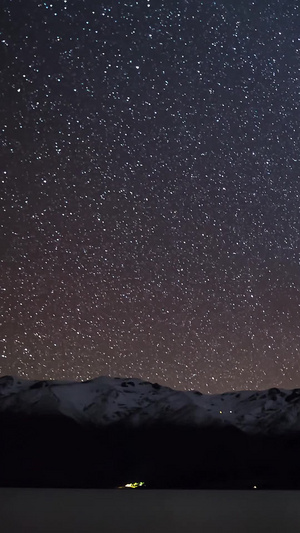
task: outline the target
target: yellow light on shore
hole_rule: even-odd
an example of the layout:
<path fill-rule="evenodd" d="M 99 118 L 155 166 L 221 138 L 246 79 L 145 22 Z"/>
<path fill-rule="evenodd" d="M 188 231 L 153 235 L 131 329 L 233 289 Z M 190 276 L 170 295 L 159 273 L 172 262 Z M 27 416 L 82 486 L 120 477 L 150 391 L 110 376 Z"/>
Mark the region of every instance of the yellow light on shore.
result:
<path fill-rule="evenodd" d="M 123 486 L 117 487 L 120 489 L 127 488 L 131 488 L 131 489 L 135 488 L 139 488 L 145 485 L 145 483 L 143 482 L 131 482 L 133 483 L 128 483 Z"/>

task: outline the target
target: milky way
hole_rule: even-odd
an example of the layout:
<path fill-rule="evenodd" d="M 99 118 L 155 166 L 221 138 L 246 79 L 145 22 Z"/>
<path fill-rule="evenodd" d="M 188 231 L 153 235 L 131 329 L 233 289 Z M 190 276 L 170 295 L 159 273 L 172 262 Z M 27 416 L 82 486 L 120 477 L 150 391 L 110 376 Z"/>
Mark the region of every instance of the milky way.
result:
<path fill-rule="evenodd" d="M 300 137 L 300 9 L 297 2 L 166 0 L 56 1 L 4 0 L 1 39 L 1 134 L 3 146 L 1 164 L 1 264 L 0 373 L 24 377 L 84 380 L 98 375 L 133 376 L 183 389 L 196 389 L 211 393 L 234 389 L 299 386 L 300 296 L 299 252 L 300 248 Z"/>

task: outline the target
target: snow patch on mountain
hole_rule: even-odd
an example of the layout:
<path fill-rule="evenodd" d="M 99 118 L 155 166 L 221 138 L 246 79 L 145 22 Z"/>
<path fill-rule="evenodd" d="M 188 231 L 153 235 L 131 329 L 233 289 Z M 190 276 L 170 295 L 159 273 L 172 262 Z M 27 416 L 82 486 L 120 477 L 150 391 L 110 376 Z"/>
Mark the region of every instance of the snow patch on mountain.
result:
<path fill-rule="evenodd" d="M 158 422 L 203 427 L 214 424 L 219 425 L 232 425 L 248 433 L 283 433 L 289 431 L 300 431 L 300 389 L 288 390 L 275 388 L 263 391 L 248 391 L 232 392 L 215 395 L 202 394 L 196 391 L 176 391 L 155 383 L 145 382 L 138 379 L 100 377 L 84 382 L 49 380 L 42 381 L 17 379 L 11 376 L 0 377 L 0 412 L 8 412 L 32 414 L 61 413 L 81 423 L 106 426 L 121 421 L 132 427 Z"/>

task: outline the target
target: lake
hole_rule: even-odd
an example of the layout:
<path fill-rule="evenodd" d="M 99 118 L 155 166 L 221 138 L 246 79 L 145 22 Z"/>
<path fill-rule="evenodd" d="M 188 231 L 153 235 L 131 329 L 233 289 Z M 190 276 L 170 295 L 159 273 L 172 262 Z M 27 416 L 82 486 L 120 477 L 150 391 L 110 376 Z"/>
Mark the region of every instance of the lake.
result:
<path fill-rule="evenodd" d="M 287 533 L 291 531 L 300 531 L 300 491 L 243 491 L 137 490 L 44 489 L 0 488 L 0 517 L 1 531 L 8 533 L 14 532 L 27 533 L 114 533 L 118 532 L 127 533 L 177 533 L 181 532 L 192 533 L 196 532 L 203 533 Z"/>

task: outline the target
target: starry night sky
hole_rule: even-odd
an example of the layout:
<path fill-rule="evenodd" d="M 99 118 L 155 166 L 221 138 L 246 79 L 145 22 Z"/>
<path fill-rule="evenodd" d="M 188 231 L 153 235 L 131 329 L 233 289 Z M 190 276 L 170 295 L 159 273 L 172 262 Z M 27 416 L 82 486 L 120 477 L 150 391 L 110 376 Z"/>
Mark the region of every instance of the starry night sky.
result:
<path fill-rule="evenodd" d="M 1 284 L 0 349 L 0 373 L 33 378 L 85 379 L 103 375 L 139 377 L 181 389 L 195 389 L 212 393 L 235 389 L 300 386 L 300 279 L 299 262 L 300 240 L 300 8 L 297 1 L 175 0 L 104 1 L 94 0 L 5 0 L 1 23 L 1 200 L 0 278 Z"/>

